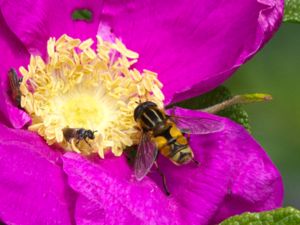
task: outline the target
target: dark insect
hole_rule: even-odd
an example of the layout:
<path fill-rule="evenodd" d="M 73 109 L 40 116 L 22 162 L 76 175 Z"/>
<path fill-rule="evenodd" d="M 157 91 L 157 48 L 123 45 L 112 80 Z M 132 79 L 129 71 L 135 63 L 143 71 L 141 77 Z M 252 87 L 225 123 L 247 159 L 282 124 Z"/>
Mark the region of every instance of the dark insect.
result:
<path fill-rule="evenodd" d="M 76 145 L 82 140 L 84 140 L 90 147 L 90 145 L 87 140 L 88 139 L 94 139 L 95 137 L 94 133 L 98 131 L 87 130 L 83 128 L 64 128 L 63 130 L 63 134 L 66 141 L 69 142 L 73 139 L 76 140 Z"/>
<path fill-rule="evenodd" d="M 16 105 L 20 108 L 21 108 L 21 97 L 22 95 L 20 89 L 20 85 L 22 81 L 22 78 L 18 78 L 18 77 L 17 73 L 15 69 L 11 68 L 8 73 L 10 87 L 11 93 L 12 98 Z"/>
<path fill-rule="evenodd" d="M 193 152 L 189 145 L 187 134 L 206 134 L 218 132 L 224 129 L 224 125 L 218 121 L 212 119 L 204 118 L 181 117 L 175 116 L 168 116 L 163 110 L 159 109 L 155 103 L 149 101 L 138 104 L 134 111 L 134 118 L 143 132 L 141 138 L 138 148 L 134 166 L 135 176 L 138 180 L 142 180 L 149 172 L 153 165 L 155 165 L 163 179 L 163 183 L 166 194 L 170 194 L 167 188 L 165 177 L 159 169 L 156 161 L 158 154 L 158 152 L 172 161 L 175 165 L 182 165 L 194 161 L 197 165 L 198 163 L 194 158 Z"/>

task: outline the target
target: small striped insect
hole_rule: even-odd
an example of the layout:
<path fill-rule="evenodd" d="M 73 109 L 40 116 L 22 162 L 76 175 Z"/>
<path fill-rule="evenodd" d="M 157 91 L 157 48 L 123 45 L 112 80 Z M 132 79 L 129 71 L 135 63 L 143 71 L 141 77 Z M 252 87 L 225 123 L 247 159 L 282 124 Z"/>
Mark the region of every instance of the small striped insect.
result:
<path fill-rule="evenodd" d="M 76 145 L 82 140 L 84 140 L 90 147 L 90 145 L 87 140 L 90 139 L 95 139 L 95 135 L 93 134 L 97 131 L 88 130 L 83 128 L 69 128 L 67 127 L 63 129 L 63 133 L 64 137 L 67 142 L 71 142 L 71 140 L 76 140 Z"/>
<path fill-rule="evenodd" d="M 15 69 L 11 68 L 8 73 L 9 83 L 10 85 L 11 95 L 14 102 L 20 109 L 21 107 L 21 97 L 22 95 L 20 89 L 20 83 L 22 82 L 22 78 L 19 78 Z"/>
<path fill-rule="evenodd" d="M 163 183 L 166 194 L 170 194 L 167 187 L 165 177 L 159 169 L 156 160 L 159 153 L 167 158 L 177 165 L 182 165 L 193 161 L 198 164 L 198 163 L 194 158 L 194 153 L 190 147 L 187 135 L 192 134 L 206 134 L 218 132 L 223 130 L 224 126 L 221 122 L 212 119 L 204 118 L 181 117 L 175 116 L 168 116 L 163 110 L 158 108 L 156 104 L 150 101 L 142 102 L 134 109 L 134 118 L 138 125 L 142 131 L 142 135 L 138 147 L 134 165 L 135 176 L 138 180 L 142 180 L 149 172 L 153 165 L 155 165 L 163 179 Z"/>

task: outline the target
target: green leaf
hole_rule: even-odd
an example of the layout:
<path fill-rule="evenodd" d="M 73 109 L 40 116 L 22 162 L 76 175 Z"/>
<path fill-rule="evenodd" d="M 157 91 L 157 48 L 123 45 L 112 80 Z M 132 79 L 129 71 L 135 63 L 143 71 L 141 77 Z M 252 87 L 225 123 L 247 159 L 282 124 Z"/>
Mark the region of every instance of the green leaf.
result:
<path fill-rule="evenodd" d="M 77 9 L 79 10 L 74 10 L 72 14 L 72 19 L 75 20 L 90 21 L 92 20 L 92 12 L 90 10 L 86 9 Z"/>
<path fill-rule="evenodd" d="M 280 208 L 275 210 L 258 213 L 244 213 L 240 215 L 236 216 L 234 216 L 226 220 L 219 224 L 220 225 L 274 225 L 299 225 L 300 223 L 300 211 L 294 208 L 290 207 L 285 207 L 287 208 Z"/>
<path fill-rule="evenodd" d="M 195 109 L 202 109 L 222 102 L 231 98 L 232 98 L 232 94 L 231 93 L 227 88 L 223 86 L 219 86 L 219 87 L 203 95 L 184 101 L 177 104 L 176 105 L 184 108 Z M 249 122 L 248 115 L 247 113 L 240 104 L 236 104 L 236 105 L 231 106 L 223 110 L 216 114 L 218 115 L 229 118 L 244 126 L 246 129 L 250 131 L 250 127 Z"/>
<path fill-rule="evenodd" d="M 285 5 L 284 18 L 284 22 L 295 22 L 300 23 L 300 0 L 285 0 Z"/>

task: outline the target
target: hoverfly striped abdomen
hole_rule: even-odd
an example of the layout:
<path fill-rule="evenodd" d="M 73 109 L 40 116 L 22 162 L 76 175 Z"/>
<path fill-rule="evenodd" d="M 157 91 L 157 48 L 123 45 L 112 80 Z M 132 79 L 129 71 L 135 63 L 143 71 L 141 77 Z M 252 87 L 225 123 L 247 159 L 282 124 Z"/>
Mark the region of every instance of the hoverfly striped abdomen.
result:
<path fill-rule="evenodd" d="M 164 156 L 170 159 L 174 164 L 178 165 L 185 164 L 191 161 L 194 156 L 193 153 L 188 144 L 188 140 L 187 139 L 174 123 L 170 122 L 167 122 L 166 125 L 167 129 L 159 135 L 155 136 L 154 140 L 158 146 L 159 152 Z"/>

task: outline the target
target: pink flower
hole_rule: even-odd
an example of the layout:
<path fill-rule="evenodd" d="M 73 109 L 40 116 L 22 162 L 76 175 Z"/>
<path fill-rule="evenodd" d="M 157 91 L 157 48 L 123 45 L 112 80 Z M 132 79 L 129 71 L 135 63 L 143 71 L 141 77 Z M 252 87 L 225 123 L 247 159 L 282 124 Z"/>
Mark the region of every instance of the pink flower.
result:
<path fill-rule="evenodd" d="M 260 211 L 276 208 L 282 204 L 283 188 L 280 174 L 264 151 L 242 127 L 227 119 L 199 112 L 176 108 L 176 115 L 213 118 L 223 123 L 225 128 L 222 132 L 199 136 L 192 135 L 190 143 L 200 166 L 189 165 L 177 167 L 163 157 L 159 157 L 159 164 L 166 177 L 171 194 L 168 198 L 162 190 L 160 176 L 153 172 L 139 183 L 132 176 L 133 172 L 124 156 L 116 157 L 109 155 L 102 161 L 97 157 L 86 158 L 75 153 L 62 153 L 54 147 L 50 147 L 36 134 L 22 129 L 30 119 L 25 112 L 15 107 L 8 93 L 7 72 L 10 68 L 28 64 L 30 54 L 40 54 L 46 57 L 46 43 L 50 36 L 58 37 L 65 33 L 71 36 L 83 39 L 94 37 L 98 31 L 98 27 L 110 27 L 115 36 L 121 38 L 128 48 L 137 51 L 140 55 L 137 69 L 146 68 L 158 72 L 160 81 L 164 84 L 165 103 L 169 104 L 201 94 L 219 85 L 268 41 L 277 29 L 282 19 L 283 5 L 282 0 L 204 1 L 81 1 L 0 1 L 0 44 L 2 52 L 0 72 L 1 76 L 0 109 L 2 114 L 0 126 L 0 219 L 8 224 L 214 224 L 232 215 L 247 211 Z M 73 21 L 70 16 L 75 9 L 90 9 L 94 15 L 92 21 Z"/>

